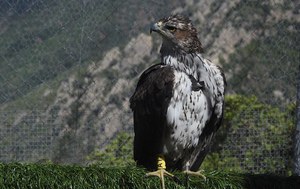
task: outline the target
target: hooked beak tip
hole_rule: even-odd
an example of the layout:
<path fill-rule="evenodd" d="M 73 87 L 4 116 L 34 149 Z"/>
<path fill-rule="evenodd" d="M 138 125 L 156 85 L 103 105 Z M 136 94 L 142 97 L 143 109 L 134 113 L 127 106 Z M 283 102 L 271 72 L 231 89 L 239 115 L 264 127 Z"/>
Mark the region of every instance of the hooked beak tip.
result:
<path fill-rule="evenodd" d="M 156 32 L 160 29 L 160 28 L 158 24 L 159 23 L 155 23 L 151 25 L 150 30 L 150 35 L 153 31 Z"/>

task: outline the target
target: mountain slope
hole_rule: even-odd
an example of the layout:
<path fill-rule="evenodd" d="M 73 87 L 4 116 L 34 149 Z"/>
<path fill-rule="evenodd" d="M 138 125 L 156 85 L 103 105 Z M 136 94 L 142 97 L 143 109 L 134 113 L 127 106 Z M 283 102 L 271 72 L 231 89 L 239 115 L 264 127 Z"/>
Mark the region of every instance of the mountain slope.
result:
<path fill-rule="evenodd" d="M 0 98 L 2 115 L 12 112 L 13 116 L 7 117 L 0 122 L 2 134 L 8 132 L 0 141 L 0 143 L 14 143 L 28 153 L 25 159 L 23 154 L 15 155 L 15 145 L 6 145 L 7 156 L 1 158 L 5 161 L 18 160 L 33 160 L 49 158 L 57 162 L 79 163 L 85 161 L 85 157 L 96 149 L 103 149 L 119 130 L 132 131 L 132 116 L 128 104 L 128 99 L 133 92 L 139 75 L 145 68 L 158 61 L 160 40 L 156 35 L 151 36 L 147 34 L 150 22 L 172 12 L 189 14 L 198 29 L 200 38 L 205 47 L 205 56 L 224 67 L 228 80 L 229 92 L 260 96 L 260 100 L 274 104 L 273 97 L 276 97 L 276 105 L 282 106 L 294 100 L 295 85 L 293 68 L 299 59 L 299 33 L 299 13 L 295 2 L 267 1 L 263 4 L 258 1 L 235 1 L 225 2 L 204 0 L 200 1 L 151 1 L 147 2 L 125 1 L 94 1 L 90 0 L 76 1 L 45 2 L 36 0 L 31 3 L 40 2 L 30 8 L 26 7 L 18 11 L 11 7 L 3 13 L 1 34 L 0 59 Z M 33 142 L 38 146 L 31 150 Z M 262 80 L 265 85 L 258 85 Z M 30 132 L 24 132 L 25 128 Z"/>

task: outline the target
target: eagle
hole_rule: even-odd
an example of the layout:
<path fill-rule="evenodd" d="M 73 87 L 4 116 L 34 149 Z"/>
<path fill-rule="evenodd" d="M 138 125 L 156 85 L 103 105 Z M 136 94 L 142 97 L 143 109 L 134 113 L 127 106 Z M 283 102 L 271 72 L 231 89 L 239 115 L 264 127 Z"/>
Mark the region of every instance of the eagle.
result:
<path fill-rule="evenodd" d="M 209 150 L 210 145 L 213 138 L 221 124 L 224 110 L 224 99 L 226 83 L 225 77 L 221 68 L 213 63 L 209 60 L 203 57 L 203 50 L 202 45 L 197 35 L 197 31 L 188 17 L 182 15 L 176 14 L 161 19 L 150 27 L 150 33 L 155 32 L 159 34 L 162 38 L 162 43 L 160 51 L 161 57 L 161 62 L 151 66 L 142 73 L 139 79 L 134 93 L 130 99 L 130 107 L 133 111 L 134 127 L 134 159 L 138 166 L 142 166 L 151 172 L 146 175 L 158 175 L 164 183 L 164 175 L 174 177 L 168 170 L 181 170 L 187 173 L 201 174 L 198 170 L 205 157 Z"/>

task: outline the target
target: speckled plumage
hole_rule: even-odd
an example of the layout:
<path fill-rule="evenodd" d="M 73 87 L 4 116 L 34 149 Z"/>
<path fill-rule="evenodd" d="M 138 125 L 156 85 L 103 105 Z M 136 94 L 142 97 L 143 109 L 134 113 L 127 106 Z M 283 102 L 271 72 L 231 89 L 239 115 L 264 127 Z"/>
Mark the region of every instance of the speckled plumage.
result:
<path fill-rule="evenodd" d="M 195 29 L 189 19 L 179 15 L 175 15 L 161 20 L 151 29 L 161 35 L 163 39 L 161 51 L 161 63 L 153 66 L 146 70 L 140 78 L 135 92 L 130 100 L 131 106 L 134 113 L 134 128 L 135 132 L 134 149 L 134 157 L 138 165 L 142 165 L 151 170 L 155 168 L 155 159 L 158 154 L 162 154 L 165 156 L 168 169 L 188 170 L 197 170 L 201 164 L 208 151 L 212 138 L 219 127 L 223 116 L 225 85 L 225 78 L 220 68 L 204 58 L 201 53 L 203 51 Z"/>

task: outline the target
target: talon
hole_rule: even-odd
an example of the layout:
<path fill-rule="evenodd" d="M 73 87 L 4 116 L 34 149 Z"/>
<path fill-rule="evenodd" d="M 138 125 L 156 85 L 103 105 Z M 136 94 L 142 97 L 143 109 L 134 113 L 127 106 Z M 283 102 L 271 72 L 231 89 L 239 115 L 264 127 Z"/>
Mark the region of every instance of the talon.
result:
<path fill-rule="evenodd" d="M 204 180 L 205 181 L 206 181 L 206 177 L 203 173 L 202 175 L 203 170 L 196 171 L 196 172 L 188 170 L 184 171 L 185 174 L 195 176 L 199 176 L 203 178 Z"/>
<path fill-rule="evenodd" d="M 164 189 L 165 189 L 165 183 L 164 178 L 165 176 L 173 178 L 174 180 L 177 179 L 175 176 L 167 171 L 166 170 L 166 164 L 163 156 L 159 154 L 157 163 L 158 167 L 158 170 L 153 172 L 150 172 L 146 174 L 147 177 L 152 176 L 156 176 L 160 178 L 161 184 L 161 188 Z"/>
<path fill-rule="evenodd" d="M 168 177 L 175 178 L 175 176 L 164 169 L 159 169 L 156 171 L 147 173 L 146 175 L 147 177 L 152 176 L 156 176 L 160 178 L 161 184 L 161 188 L 164 189 L 165 189 L 165 185 L 164 178 L 166 176 Z"/>

